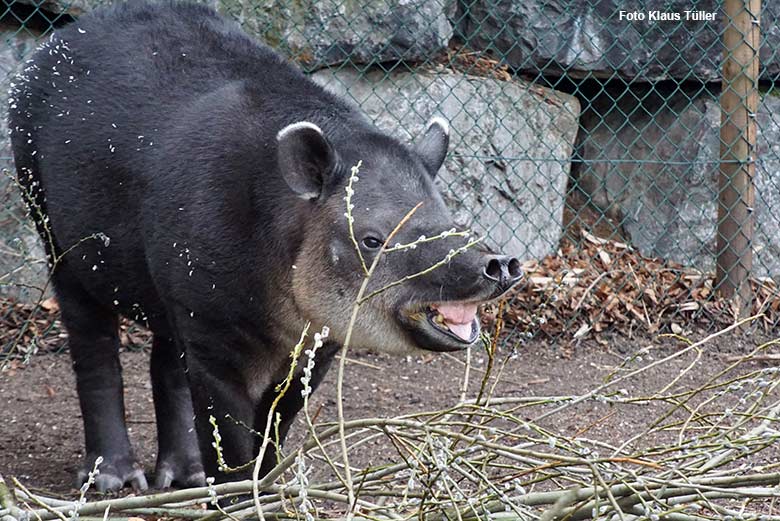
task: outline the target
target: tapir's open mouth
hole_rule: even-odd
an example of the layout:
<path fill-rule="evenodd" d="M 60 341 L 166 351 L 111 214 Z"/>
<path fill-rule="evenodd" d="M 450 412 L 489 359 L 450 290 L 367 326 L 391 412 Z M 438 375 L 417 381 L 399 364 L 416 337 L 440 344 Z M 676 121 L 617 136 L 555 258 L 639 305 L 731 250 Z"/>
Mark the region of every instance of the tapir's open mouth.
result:
<path fill-rule="evenodd" d="M 434 327 L 443 333 L 449 335 L 458 341 L 467 344 L 471 344 L 475 342 L 479 336 L 480 330 L 480 323 L 477 315 L 478 307 L 477 303 L 442 303 L 438 304 L 431 304 L 427 309 L 427 318 L 429 323 Z"/>
<path fill-rule="evenodd" d="M 418 348 L 433 351 L 459 351 L 474 345 L 479 341 L 481 329 L 478 311 L 480 305 L 495 300 L 508 292 L 515 284 L 491 287 L 486 295 L 485 289 L 470 292 L 472 296 L 462 300 L 452 300 L 416 302 L 403 309 L 399 315 L 399 322 L 410 336 L 412 341 Z"/>
<path fill-rule="evenodd" d="M 422 349 L 433 351 L 457 351 L 462 350 L 478 342 L 481 330 L 478 312 L 479 302 L 444 302 L 430 303 L 426 305 L 417 305 L 403 314 L 402 322 L 417 346 Z"/>

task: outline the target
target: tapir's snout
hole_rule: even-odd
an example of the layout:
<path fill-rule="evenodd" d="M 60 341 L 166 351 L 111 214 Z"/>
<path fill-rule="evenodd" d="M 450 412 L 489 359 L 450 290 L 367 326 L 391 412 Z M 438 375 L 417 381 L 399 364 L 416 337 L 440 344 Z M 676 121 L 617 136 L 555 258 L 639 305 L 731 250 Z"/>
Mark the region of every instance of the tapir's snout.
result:
<path fill-rule="evenodd" d="M 435 351 L 456 351 L 475 344 L 480 339 L 481 327 L 478 306 L 503 296 L 523 278 L 523 270 L 520 262 L 517 258 L 505 255 L 485 254 L 485 252 L 472 252 L 463 256 L 458 267 L 463 276 L 471 278 L 476 284 L 456 286 L 455 291 L 445 292 L 440 291 L 437 300 L 416 302 L 406 308 L 400 316 L 401 322 L 412 335 L 416 345 L 424 349 Z"/>
<path fill-rule="evenodd" d="M 482 273 L 485 278 L 492 282 L 495 282 L 498 286 L 498 290 L 501 294 L 510 289 L 522 278 L 524 273 L 519 260 L 513 257 L 504 255 L 488 255 Z"/>

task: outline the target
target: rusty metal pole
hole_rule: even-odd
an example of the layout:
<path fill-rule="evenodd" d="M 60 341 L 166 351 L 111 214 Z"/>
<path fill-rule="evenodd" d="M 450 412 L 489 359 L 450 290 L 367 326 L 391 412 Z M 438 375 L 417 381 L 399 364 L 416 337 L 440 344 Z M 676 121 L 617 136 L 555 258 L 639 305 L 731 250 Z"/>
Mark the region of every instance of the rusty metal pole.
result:
<path fill-rule="evenodd" d="M 717 243 L 717 287 L 723 296 L 732 300 L 740 316 L 744 317 L 749 313 L 752 295 L 749 279 L 752 268 L 752 255 L 754 187 L 758 98 L 760 12 L 760 0 L 724 0 L 723 5 L 725 20 L 723 37 L 724 51 L 721 103 L 719 201 Z"/>

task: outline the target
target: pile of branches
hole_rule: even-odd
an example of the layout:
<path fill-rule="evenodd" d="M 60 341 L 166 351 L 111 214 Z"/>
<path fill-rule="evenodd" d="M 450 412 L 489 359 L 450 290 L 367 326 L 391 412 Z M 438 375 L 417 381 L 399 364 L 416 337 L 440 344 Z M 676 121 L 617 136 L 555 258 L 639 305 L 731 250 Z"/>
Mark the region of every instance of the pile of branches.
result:
<path fill-rule="evenodd" d="M 711 330 L 734 323 L 737 313 L 730 302 L 720 297 L 716 291 L 714 274 L 707 273 L 672 262 L 643 256 L 629 245 L 596 237 L 581 229 L 578 244 L 565 240 L 557 252 L 538 261 L 525 263 L 526 283 L 515 293 L 505 318 L 510 325 L 522 331 L 557 338 L 581 339 L 589 335 L 598 339 L 598 333 L 609 330 L 627 333 L 638 329 L 650 334 L 661 332 L 682 333 L 694 325 Z M 780 289 L 772 278 L 752 278 L 751 282 L 754 298 L 752 314 L 762 316 L 756 324 L 769 331 L 780 322 Z"/>
<path fill-rule="evenodd" d="M 305 408 L 309 438 L 291 449 L 275 448 L 279 463 L 267 476 L 257 479 L 171 492 L 96 501 L 88 501 L 89 480 L 78 498 L 63 500 L 32 492 L 17 479 L 0 483 L 0 518 L 4 521 L 103 519 L 138 515 L 206 521 L 256 519 L 345 519 L 383 521 L 417 519 L 421 521 L 528 520 L 576 520 L 580 519 L 702 521 L 727 518 L 778 520 L 773 501 L 780 496 L 780 473 L 771 450 L 780 437 L 777 427 L 780 408 L 778 369 L 749 363 L 768 346 L 761 346 L 690 389 L 681 383 L 686 375 L 706 371 L 706 359 L 700 356 L 707 343 L 733 326 L 651 363 L 633 364 L 628 359 L 608 380 L 587 392 L 573 396 L 494 397 L 487 378 L 473 399 L 465 399 L 445 410 L 429 411 L 392 418 L 371 418 L 314 424 Z M 555 428 L 555 417 L 576 414 L 580 406 L 614 408 L 640 406 L 654 411 L 627 441 L 590 439 L 585 431 L 567 436 Z M 646 395 L 636 396 L 622 388 L 643 374 L 679 358 L 689 364 L 679 377 Z M 380 443 L 398 456 L 385 465 L 363 468 L 350 467 L 351 480 L 338 460 L 343 445 L 351 455 L 361 450 L 375 450 Z M 228 507 L 227 498 L 243 494 L 243 498 Z M 261 495 L 246 499 L 255 484 Z"/>

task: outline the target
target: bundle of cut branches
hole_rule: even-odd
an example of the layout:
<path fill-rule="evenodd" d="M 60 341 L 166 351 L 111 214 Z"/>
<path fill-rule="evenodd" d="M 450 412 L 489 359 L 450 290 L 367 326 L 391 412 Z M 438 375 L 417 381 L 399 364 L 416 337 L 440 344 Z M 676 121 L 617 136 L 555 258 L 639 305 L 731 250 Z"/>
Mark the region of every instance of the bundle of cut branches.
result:
<path fill-rule="evenodd" d="M 706 345 L 716 337 L 740 326 L 736 324 L 651 362 L 637 363 L 638 353 L 623 362 L 606 380 L 583 394 L 568 396 L 495 397 L 485 382 L 475 398 L 461 400 L 449 408 L 390 418 L 347 419 L 331 423 L 313 423 L 306 407 L 309 436 L 300 446 L 275 449 L 279 464 L 265 478 L 150 495 L 90 501 L 85 487 L 79 497 L 68 501 L 34 493 L 17 480 L 0 484 L 0 518 L 6 521 L 90 519 L 135 516 L 190 519 L 205 521 L 259 519 L 451 520 L 577 520 L 581 519 L 702 521 L 716 519 L 780 519 L 773 503 L 780 495 L 776 445 L 780 407 L 778 368 L 757 366 L 753 362 L 769 345 L 761 346 L 713 374 L 707 373 Z M 584 406 L 616 410 L 641 407 L 648 412 L 628 439 L 595 439 L 585 430 L 567 435 L 556 425 L 559 417 L 576 414 Z M 352 456 L 362 450 L 374 450 L 377 442 L 396 455 L 391 461 L 365 468 L 351 468 L 352 480 L 345 480 L 345 467 L 338 462 L 343 443 Z M 648 394 L 634 395 L 630 382 L 676 360 L 688 364 L 679 377 Z M 696 385 L 687 385 L 687 376 L 706 374 Z M 263 494 L 251 499 L 253 484 Z M 203 503 L 211 504 L 213 510 L 203 511 Z M 225 506 L 233 495 L 237 503 Z"/>

